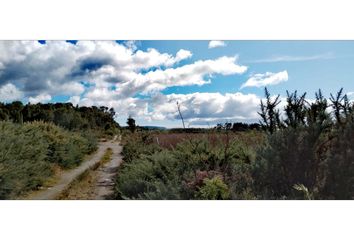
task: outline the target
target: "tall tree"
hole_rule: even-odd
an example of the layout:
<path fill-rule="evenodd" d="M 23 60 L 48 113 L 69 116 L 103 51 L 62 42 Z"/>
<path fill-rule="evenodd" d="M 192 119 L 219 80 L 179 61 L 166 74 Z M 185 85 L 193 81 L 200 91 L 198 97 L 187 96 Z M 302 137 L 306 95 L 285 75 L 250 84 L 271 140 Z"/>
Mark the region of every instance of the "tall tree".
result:
<path fill-rule="evenodd" d="M 135 132 L 136 128 L 136 124 L 134 119 L 130 116 L 129 116 L 127 120 L 127 124 L 129 129 L 132 133 Z"/>

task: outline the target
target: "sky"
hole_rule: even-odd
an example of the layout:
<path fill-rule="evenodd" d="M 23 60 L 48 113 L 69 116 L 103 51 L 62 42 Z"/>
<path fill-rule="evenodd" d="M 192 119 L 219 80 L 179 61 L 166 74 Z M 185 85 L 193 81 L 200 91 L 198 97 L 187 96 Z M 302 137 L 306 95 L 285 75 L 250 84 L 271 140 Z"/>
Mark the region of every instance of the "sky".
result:
<path fill-rule="evenodd" d="M 309 99 L 320 87 L 326 97 L 343 87 L 349 97 L 354 97 L 354 41 L 223 41 L 219 40 L 207 41 L 156 41 L 51 41 L 37 40 L 35 41 L 0 41 L 0 101 L 7 102 L 19 100 L 25 103 L 68 102 L 81 106 L 106 106 L 115 108 L 117 122 L 124 126 L 128 116 L 132 116 L 140 126 L 149 126 L 182 127 L 177 108 L 178 102 L 187 127 L 205 127 L 226 122 L 259 122 L 259 104 L 264 95 L 264 86 L 272 93 L 286 97 L 286 90 L 293 91 L 306 92 Z"/>

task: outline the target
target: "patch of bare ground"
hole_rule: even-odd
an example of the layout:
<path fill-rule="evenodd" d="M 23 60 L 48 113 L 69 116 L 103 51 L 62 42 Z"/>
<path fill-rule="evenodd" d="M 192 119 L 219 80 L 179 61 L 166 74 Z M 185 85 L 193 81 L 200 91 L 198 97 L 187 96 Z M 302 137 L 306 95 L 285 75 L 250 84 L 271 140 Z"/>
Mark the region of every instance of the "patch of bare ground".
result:
<path fill-rule="evenodd" d="M 57 199 L 60 200 L 92 200 L 96 199 L 97 195 L 97 190 L 96 192 L 97 184 L 99 177 L 99 173 L 98 169 L 103 165 L 110 161 L 113 153 L 112 148 L 108 148 L 102 158 L 101 161 L 92 168 L 88 170 L 81 175 L 70 184 L 69 188 L 61 193 Z"/>

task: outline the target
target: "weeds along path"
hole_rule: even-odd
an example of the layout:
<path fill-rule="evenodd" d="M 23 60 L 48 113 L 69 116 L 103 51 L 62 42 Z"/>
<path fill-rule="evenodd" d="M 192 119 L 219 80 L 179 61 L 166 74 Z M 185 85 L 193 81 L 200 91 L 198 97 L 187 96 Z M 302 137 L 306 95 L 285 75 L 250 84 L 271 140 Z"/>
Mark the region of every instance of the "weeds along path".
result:
<path fill-rule="evenodd" d="M 100 142 L 98 146 L 98 150 L 88 159 L 84 161 L 81 165 L 76 168 L 63 173 L 58 182 L 53 186 L 32 195 L 29 199 L 40 200 L 53 200 L 57 198 L 62 192 L 69 188 L 71 183 L 81 175 L 87 171 L 91 169 L 96 165 L 100 163 L 101 159 L 105 153 L 108 148 L 112 148 L 113 152 L 110 162 L 109 162 L 103 166 L 107 166 L 102 169 L 102 174 L 99 178 L 101 182 L 105 179 L 112 179 L 110 183 L 105 184 L 102 182 L 102 186 L 97 186 L 97 194 L 101 194 L 96 198 L 103 199 L 103 195 L 109 194 L 112 188 L 113 178 L 110 174 L 114 174 L 122 160 L 121 153 L 121 147 L 116 140 L 116 136 L 112 141 Z"/>

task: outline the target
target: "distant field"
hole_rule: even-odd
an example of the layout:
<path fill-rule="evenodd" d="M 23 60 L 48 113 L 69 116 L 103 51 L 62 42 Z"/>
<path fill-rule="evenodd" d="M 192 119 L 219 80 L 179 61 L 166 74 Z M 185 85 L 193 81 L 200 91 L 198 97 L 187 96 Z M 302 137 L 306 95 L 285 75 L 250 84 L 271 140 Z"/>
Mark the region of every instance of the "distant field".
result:
<path fill-rule="evenodd" d="M 220 142 L 224 144 L 231 141 L 238 141 L 248 145 L 254 147 L 260 144 L 264 141 L 264 133 L 258 131 L 236 132 L 220 132 L 212 131 L 209 133 L 171 133 L 167 132 L 153 133 L 151 135 L 152 141 L 156 144 L 164 148 L 170 149 L 176 147 L 180 143 L 187 140 L 207 140 L 210 144 L 215 145 Z"/>

